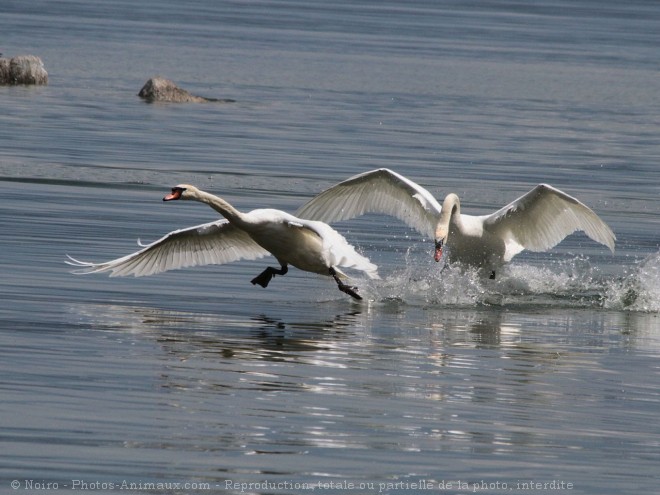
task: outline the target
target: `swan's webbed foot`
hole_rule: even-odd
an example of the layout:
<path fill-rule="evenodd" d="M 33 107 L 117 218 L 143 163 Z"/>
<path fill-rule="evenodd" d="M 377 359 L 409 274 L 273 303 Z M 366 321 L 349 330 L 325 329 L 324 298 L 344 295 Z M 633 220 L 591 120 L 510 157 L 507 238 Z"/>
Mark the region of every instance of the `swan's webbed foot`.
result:
<path fill-rule="evenodd" d="M 285 275 L 288 271 L 287 265 L 282 265 L 279 270 L 275 268 L 271 267 L 267 267 L 263 272 L 256 277 L 251 280 L 251 283 L 254 285 L 258 284 L 264 288 L 266 288 L 272 279 L 276 275 Z"/>
<path fill-rule="evenodd" d="M 349 286 L 339 281 L 338 282 L 338 286 L 339 290 L 349 295 L 355 299 L 358 300 L 362 300 L 363 298 L 356 292 L 358 288 L 356 287 Z"/>
<path fill-rule="evenodd" d="M 490 272 L 489 279 L 494 280 L 496 278 L 496 274 L 495 270 L 493 270 Z"/>
<path fill-rule="evenodd" d="M 358 301 L 363 299 L 357 292 L 358 288 L 356 287 L 347 285 L 342 282 L 337 275 L 335 270 L 332 268 L 330 268 L 329 272 L 336 282 L 339 290 L 349 295 Z"/>
<path fill-rule="evenodd" d="M 268 270 L 270 269 L 266 269 L 260 274 L 256 277 L 251 280 L 251 283 L 254 285 L 258 284 L 264 288 L 266 288 L 268 285 L 273 276 L 273 274 Z"/>

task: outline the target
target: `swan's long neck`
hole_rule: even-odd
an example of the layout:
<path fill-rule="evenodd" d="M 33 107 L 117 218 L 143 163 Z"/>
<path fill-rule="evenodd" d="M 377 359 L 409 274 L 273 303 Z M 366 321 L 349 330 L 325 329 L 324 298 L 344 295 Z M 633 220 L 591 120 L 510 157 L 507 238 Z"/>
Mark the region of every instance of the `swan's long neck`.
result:
<path fill-rule="evenodd" d="M 436 230 L 436 239 L 443 239 L 447 237 L 449 230 L 452 217 L 458 217 L 460 214 L 460 201 L 457 195 L 453 193 L 449 193 L 443 202 L 441 211 Z"/>
<path fill-rule="evenodd" d="M 245 214 L 239 211 L 226 201 L 219 197 L 203 191 L 197 190 L 189 199 L 195 200 L 207 204 L 226 218 L 230 222 L 239 226 L 245 225 Z"/>

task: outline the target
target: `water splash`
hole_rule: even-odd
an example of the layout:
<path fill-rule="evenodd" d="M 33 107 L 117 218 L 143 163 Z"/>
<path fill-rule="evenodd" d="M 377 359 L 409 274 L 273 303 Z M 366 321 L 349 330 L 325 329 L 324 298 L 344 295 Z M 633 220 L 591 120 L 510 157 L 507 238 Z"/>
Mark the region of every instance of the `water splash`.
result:
<path fill-rule="evenodd" d="M 660 252 L 650 255 L 620 279 L 607 286 L 605 306 L 612 309 L 621 309 L 633 311 L 654 312 L 660 312 Z"/>
<path fill-rule="evenodd" d="M 586 257 L 581 256 L 569 259 L 546 262 L 540 266 L 518 262 L 505 266 L 498 274 L 495 280 L 484 279 L 476 270 L 450 266 L 441 270 L 434 264 L 419 265 L 418 260 L 414 262 L 409 259 L 403 267 L 372 287 L 373 296 L 382 302 L 395 301 L 406 304 L 457 307 L 469 307 L 480 305 L 516 307 L 523 306 L 586 308 L 601 308 L 632 311 L 660 312 L 660 252 L 631 267 L 621 276 L 605 274 Z"/>

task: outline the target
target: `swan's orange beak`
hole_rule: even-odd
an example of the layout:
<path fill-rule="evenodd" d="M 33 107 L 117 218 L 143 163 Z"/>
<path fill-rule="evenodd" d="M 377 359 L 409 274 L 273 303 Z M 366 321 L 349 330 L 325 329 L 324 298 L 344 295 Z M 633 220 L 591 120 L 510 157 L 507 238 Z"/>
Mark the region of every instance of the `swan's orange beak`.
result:
<path fill-rule="evenodd" d="M 443 242 L 443 240 L 436 241 L 435 246 L 434 261 L 438 262 L 441 260 L 443 252 Z"/>
<path fill-rule="evenodd" d="M 183 191 L 181 188 L 173 188 L 171 193 L 166 195 L 163 199 L 163 201 L 167 201 L 178 200 L 180 199 Z"/>

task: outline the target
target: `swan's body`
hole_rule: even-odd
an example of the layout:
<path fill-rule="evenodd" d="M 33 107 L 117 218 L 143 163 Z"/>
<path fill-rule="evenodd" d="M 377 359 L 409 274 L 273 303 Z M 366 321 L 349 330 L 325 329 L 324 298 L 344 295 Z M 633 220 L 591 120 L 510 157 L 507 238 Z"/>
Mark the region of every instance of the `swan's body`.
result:
<path fill-rule="evenodd" d="M 442 205 L 422 186 L 388 169 L 378 169 L 354 176 L 324 191 L 297 210 L 297 216 L 328 222 L 340 221 L 371 212 L 392 215 L 435 241 L 435 260 L 440 261 L 444 245 L 449 248 L 448 261 L 477 267 L 493 275 L 496 268 L 525 249 L 536 251 L 548 250 L 575 231 L 582 230 L 593 240 L 607 246 L 613 253 L 615 237 L 610 228 L 589 208 L 573 197 L 549 185 L 541 184 L 516 200 L 491 214 L 478 216 L 461 214 L 459 197 L 452 193 L 445 198 Z"/>
<path fill-rule="evenodd" d="M 259 209 L 246 213 L 242 213 L 222 199 L 189 185 L 175 186 L 163 200 L 194 200 L 207 204 L 223 215 L 225 219 L 172 232 L 132 254 L 103 263 L 82 262 L 71 258 L 69 263 L 82 268 L 73 273 L 88 273 L 111 272 L 111 276 L 146 276 L 174 269 L 199 265 L 228 263 L 242 259 L 257 259 L 272 253 L 281 265 L 279 269 L 269 267 L 251 282 L 266 287 L 274 275 L 285 275 L 289 264 L 302 270 L 333 277 L 342 291 L 357 299 L 361 299 L 352 287 L 343 284 L 338 276 L 346 277 L 338 268 L 345 267 L 365 272 L 371 278 L 378 278 L 377 267 L 366 258 L 358 254 L 342 235 L 323 222 L 301 219 L 282 211 L 273 209 Z"/>

